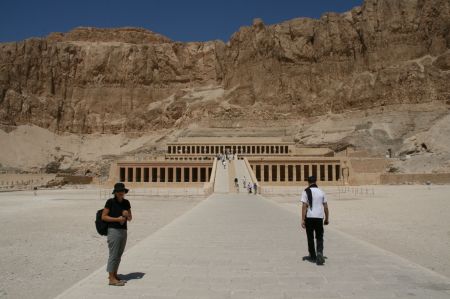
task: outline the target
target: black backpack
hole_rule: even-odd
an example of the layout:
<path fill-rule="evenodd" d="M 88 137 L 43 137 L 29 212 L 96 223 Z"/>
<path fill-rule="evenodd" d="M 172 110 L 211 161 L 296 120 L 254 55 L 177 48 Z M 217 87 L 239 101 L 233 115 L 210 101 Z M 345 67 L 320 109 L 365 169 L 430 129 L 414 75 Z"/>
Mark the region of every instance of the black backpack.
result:
<path fill-rule="evenodd" d="M 107 222 L 106 222 L 101 219 L 102 215 L 103 209 L 101 209 L 97 211 L 96 216 L 95 224 L 97 232 L 101 235 L 106 237 L 107 233 L 108 226 Z"/>

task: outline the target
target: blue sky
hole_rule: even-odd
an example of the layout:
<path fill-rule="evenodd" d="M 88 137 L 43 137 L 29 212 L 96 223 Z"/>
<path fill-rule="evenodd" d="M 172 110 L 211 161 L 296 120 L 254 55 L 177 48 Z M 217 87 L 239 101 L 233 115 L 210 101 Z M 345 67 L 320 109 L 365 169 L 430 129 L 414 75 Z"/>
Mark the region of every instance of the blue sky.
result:
<path fill-rule="evenodd" d="M 363 0 L 271 0 L 208 0 L 160 0 L 129 0 L 125 1 L 113 0 L 79 0 L 75 1 L 55 0 L 26 1 L 22 0 L 0 0 L 0 42 L 18 41 L 31 37 L 38 37 L 45 36 L 52 32 L 66 32 L 77 26 L 89 26 L 105 28 L 130 26 L 145 28 L 164 35 L 176 41 L 204 41 L 218 39 L 228 41 L 231 35 L 242 26 L 250 25 L 255 17 L 262 18 L 265 24 L 272 24 L 298 17 L 309 17 L 318 18 L 325 12 L 343 12 L 362 4 Z"/>

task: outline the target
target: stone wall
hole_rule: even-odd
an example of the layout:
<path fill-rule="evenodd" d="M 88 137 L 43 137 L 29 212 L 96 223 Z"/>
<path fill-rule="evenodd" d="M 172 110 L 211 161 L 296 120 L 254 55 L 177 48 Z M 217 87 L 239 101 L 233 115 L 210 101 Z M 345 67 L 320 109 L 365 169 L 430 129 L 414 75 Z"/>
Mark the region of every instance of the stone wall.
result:
<path fill-rule="evenodd" d="M 9 189 L 22 188 L 37 187 L 45 185 L 51 180 L 55 179 L 56 175 L 54 174 L 10 174 L 6 173 L 4 174 L 0 174 L 0 189 Z"/>
<path fill-rule="evenodd" d="M 357 159 L 351 158 L 350 161 L 351 166 L 353 174 L 354 173 L 384 173 L 386 170 L 387 165 L 388 167 L 388 162 L 386 159 L 382 158 L 365 158 Z"/>

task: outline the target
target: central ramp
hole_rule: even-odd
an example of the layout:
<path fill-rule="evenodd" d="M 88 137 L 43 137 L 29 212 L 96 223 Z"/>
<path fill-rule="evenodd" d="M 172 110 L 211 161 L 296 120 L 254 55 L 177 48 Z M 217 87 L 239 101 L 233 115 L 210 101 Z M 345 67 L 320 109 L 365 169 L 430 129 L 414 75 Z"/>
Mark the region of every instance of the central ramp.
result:
<path fill-rule="evenodd" d="M 387 252 L 331 229 L 325 230 L 325 253 L 329 258 L 323 267 L 301 260 L 307 250 L 305 232 L 301 230 L 299 216 L 258 195 L 236 194 L 214 194 L 190 211 L 128 250 L 123 257 L 120 272 L 130 278 L 125 287 L 111 287 L 107 285 L 107 273 L 103 267 L 62 294 L 57 298 L 242 298 L 404 298 L 414 296 L 418 298 L 449 298 L 450 280 Z M 131 223 L 129 237 L 133 238 L 133 223 Z M 105 261 L 107 251 L 105 239 Z"/>
<path fill-rule="evenodd" d="M 227 162 L 225 168 L 222 163 L 222 162 L 218 161 L 217 163 L 215 180 L 214 183 L 214 193 L 229 193 L 230 189 L 229 182 L 229 172 L 230 166 L 228 162 Z"/>
<path fill-rule="evenodd" d="M 243 182 L 245 179 L 246 184 L 251 183 L 252 187 L 254 182 L 252 181 L 250 173 L 244 161 L 245 160 L 234 160 L 236 172 L 236 176 L 238 179 L 240 191 L 246 193 L 247 191 L 246 186 L 243 186 Z"/>

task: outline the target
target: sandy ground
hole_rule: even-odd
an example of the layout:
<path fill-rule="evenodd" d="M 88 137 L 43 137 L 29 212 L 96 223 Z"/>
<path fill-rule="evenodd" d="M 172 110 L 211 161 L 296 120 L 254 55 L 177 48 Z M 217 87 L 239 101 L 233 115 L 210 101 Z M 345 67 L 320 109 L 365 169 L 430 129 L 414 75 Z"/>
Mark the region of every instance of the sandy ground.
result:
<path fill-rule="evenodd" d="M 104 157 L 131 154 L 136 150 L 142 148 L 148 149 L 155 146 L 155 141 L 167 135 L 166 131 L 155 132 L 139 137 L 131 137 L 125 134 L 99 134 L 79 135 L 66 133 L 66 134 L 56 134 L 46 129 L 31 125 L 22 125 L 9 132 L 6 132 L 0 129 L 0 166 L 16 168 L 24 170 L 36 170 L 36 168 L 41 168 L 53 161 L 60 161 L 60 169 L 67 169 L 80 167 L 83 163 L 87 168 L 89 164 L 94 164 L 100 161 Z"/>
<path fill-rule="evenodd" d="M 104 200 L 99 200 L 99 191 L 92 189 L 80 190 L 68 189 L 53 191 L 39 191 L 37 198 L 30 192 L 8 192 L 0 193 L 0 270 L 0 298 L 52 298 L 106 263 L 107 255 L 106 239 L 96 233 L 93 222 L 96 210 L 103 206 Z M 363 195 L 349 192 L 341 193 L 334 187 L 324 188 L 328 195 L 331 214 L 331 223 L 327 230 L 338 230 L 387 250 L 446 276 L 450 278 L 450 186 L 378 186 L 358 188 L 365 191 Z M 127 249 L 190 209 L 200 202 L 201 198 L 130 198 L 135 219 L 130 225 Z M 294 213 L 298 213 L 297 197 L 291 196 L 271 196 L 270 198 Z M 326 252 L 325 242 L 325 253 L 332 256 L 332 252 Z"/>
<path fill-rule="evenodd" d="M 420 265 L 446 276 L 450 278 L 450 186 L 425 186 L 414 185 L 410 186 L 370 186 L 357 188 L 359 195 L 353 192 L 339 193 L 337 188 L 333 187 L 324 188 L 328 195 L 330 211 L 330 225 L 328 229 L 336 229 L 394 253 Z M 273 196 L 269 197 L 293 212 L 299 213 L 298 198 L 291 196 Z M 325 253 L 332 256 L 332 252 L 326 252 L 326 242 L 325 244 Z"/>
<path fill-rule="evenodd" d="M 0 225 L 1 229 L 0 240 L 0 298 L 52 298 L 106 263 L 107 257 L 106 238 L 97 234 L 94 226 L 95 212 L 104 206 L 104 200 L 100 200 L 98 190 L 85 190 L 67 189 L 69 190 L 39 191 L 36 198 L 31 192 L 0 192 Z M 134 219 L 129 226 L 127 249 L 195 206 L 202 198 L 134 198 L 130 197 Z M 105 271 L 105 282 L 107 276 Z"/>

